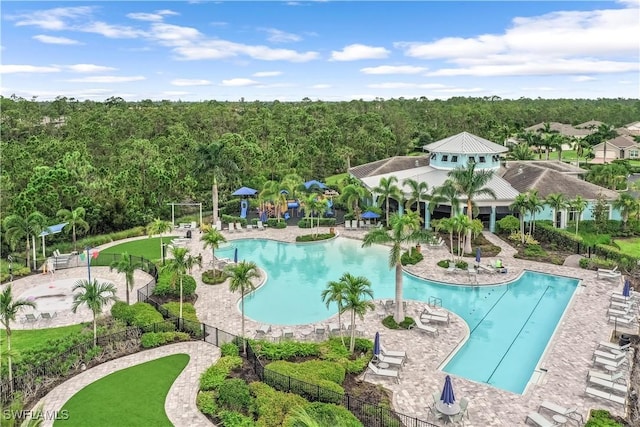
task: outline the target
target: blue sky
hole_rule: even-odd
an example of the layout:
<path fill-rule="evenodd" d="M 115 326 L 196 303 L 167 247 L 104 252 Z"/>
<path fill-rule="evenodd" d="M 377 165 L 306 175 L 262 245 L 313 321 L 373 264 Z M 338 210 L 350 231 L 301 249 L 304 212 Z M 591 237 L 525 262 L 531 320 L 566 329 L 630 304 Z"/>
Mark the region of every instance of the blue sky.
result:
<path fill-rule="evenodd" d="M 504 98 L 596 98 L 609 97 L 640 98 L 640 0 L 625 0 L 608 2 L 579 1 L 409 2 L 274 2 L 178 2 L 164 1 L 64 2 L 3 1 L 1 13 L 0 94 L 47 100 L 59 96 L 98 100 L 116 96 L 129 100 L 266 100 L 295 101 L 305 98 L 327 100 L 414 98 L 445 99 L 456 96 L 498 96 Z"/>

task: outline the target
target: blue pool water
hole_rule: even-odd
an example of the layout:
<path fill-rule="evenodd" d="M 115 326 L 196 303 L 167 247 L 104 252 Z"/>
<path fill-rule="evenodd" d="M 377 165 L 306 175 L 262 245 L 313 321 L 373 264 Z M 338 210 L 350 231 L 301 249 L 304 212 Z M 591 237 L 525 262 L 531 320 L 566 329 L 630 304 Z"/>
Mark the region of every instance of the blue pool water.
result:
<path fill-rule="evenodd" d="M 426 302 L 433 297 L 441 299 L 443 307 L 454 312 L 466 321 L 471 332 L 469 339 L 445 365 L 444 371 L 517 393 L 522 393 L 579 282 L 574 279 L 526 271 L 519 279 L 507 285 L 474 287 L 466 286 L 453 286 L 424 280 L 408 275 L 404 275 L 404 298 Z M 233 249 L 238 248 L 239 259 L 254 261 L 267 272 L 268 282 L 245 300 L 245 314 L 258 322 L 281 325 L 307 324 L 322 321 L 338 312 L 334 305 L 327 308 L 320 295 L 329 281 L 338 280 L 344 272 L 366 277 L 371 281 L 375 299 L 393 298 L 395 293 L 394 270 L 388 267 L 388 248 L 380 246 L 361 248 L 361 241 L 339 238 L 328 242 L 313 244 L 292 244 L 260 239 L 233 240 L 228 247 L 215 251 L 218 257 L 233 257 Z"/>

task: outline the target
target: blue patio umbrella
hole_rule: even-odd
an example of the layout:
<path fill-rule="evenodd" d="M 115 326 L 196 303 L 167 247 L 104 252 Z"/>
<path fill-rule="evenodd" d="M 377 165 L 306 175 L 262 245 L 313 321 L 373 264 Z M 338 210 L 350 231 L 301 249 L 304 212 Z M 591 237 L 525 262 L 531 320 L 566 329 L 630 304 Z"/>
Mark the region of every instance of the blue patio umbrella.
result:
<path fill-rule="evenodd" d="M 304 185 L 307 190 L 311 189 L 312 187 L 316 187 L 322 190 L 329 188 L 323 183 L 319 181 L 315 180 L 310 180 L 306 182 L 305 181 Z"/>
<path fill-rule="evenodd" d="M 257 190 L 247 187 L 242 187 L 231 194 L 234 196 L 252 196 L 257 194 L 258 192 Z"/>
<path fill-rule="evenodd" d="M 481 249 L 479 248 L 476 249 L 476 254 L 475 259 L 477 264 L 479 265 L 481 261 Z"/>
<path fill-rule="evenodd" d="M 374 212 L 370 211 L 366 211 L 360 216 L 364 219 L 376 219 L 380 218 L 380 215 Z"/>
<path fill-rule="evenodd" d="M 628 279 L 626 279 L 623 286 L 622 295 L 627 298 L 630 297 L 631 292 L 630 285 L 630 280 Z"/>
<path fill-rule="evenodd" d="M 444 404 L 448 405 L 452 405 L 455 401 L 455 397 L 452 385 L 450 376 L 448 374 L 445 378 L 445 383 L 441 395 L 440 399 Z"/>
<path fill-rule="evenodd" d="M 237 263 L 238 261 L 238 248 L 236 247 L 234 251 L 234 263 Z"/>
<path fill-rule="evenodd" d="M 373 352 L 376 357 L 379 356 L 380 352 L 380 339 L 379 332 L 376 332 L 374 340 Z"/>

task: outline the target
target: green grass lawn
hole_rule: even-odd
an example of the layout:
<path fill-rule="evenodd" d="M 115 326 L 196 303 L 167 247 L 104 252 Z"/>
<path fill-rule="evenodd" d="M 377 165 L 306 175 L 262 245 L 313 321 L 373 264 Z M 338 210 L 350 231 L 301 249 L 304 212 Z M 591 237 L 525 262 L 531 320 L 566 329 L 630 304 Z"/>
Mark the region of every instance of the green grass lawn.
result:
<path fill-rule="evenodd" d="M 12 350 L 19 352 L 38 347 L 50 339 L 55 339 L 63 337 L 73 333 L 78 333 L 83 329 L 83 325 L 79 324 L 77 325 L 73 325 L 55 328 L 18 330 L 12 329 Z M 6 332 L 4 329 L 0 329 L 0 335 L 2 343 L 2 352 L 4 353 L 7 347 L 6 336 Z M 20 315 L 18 315 L 17 319 L 21 319 Z"/>
<path fill-rule="evenodd" d="M 640 238 L 636 238 L 632 239 L 615 239 L 615 243 L 620 247 L 621 251 L 632 256 L 640 258 Z"/>
<path fill-rule="evenodd" d="M 126 252 L 131 255 L 143 257 L 150 260 L 157 260 L 162 258 L 160 237 L 154 237 L 130 241 L 107 248 L 100 252 L 96 265 L 108 265 L 110 260 L 114 260 L 113 255 L 106 256 L 106 254 L 120 254 Z M 169 236 L 161 238 L 164 243 L 169 243 L 178 236 Z"/>
<path fill-rule="evenodd" d="M 346 173 L 340 173 L 342 174 L 338 174 L 327 177 L 324 181 L 326 185 L 339 185 L 341 181 L 347 177 L 349 175 Z"/>
<path fill-rule="evenodd" d="M 164 408 L 166 397 L 171 386 L 190 360 L 187 354 L 178 354 L 161 358 L 115 372 L 83 388 L 64 404 L 62 410 L 68 411 L 68 420 L 56 420 L 53 426 L 89 426 L 93 427 L 132 426 L 173 426 L 165 412 Z"/>

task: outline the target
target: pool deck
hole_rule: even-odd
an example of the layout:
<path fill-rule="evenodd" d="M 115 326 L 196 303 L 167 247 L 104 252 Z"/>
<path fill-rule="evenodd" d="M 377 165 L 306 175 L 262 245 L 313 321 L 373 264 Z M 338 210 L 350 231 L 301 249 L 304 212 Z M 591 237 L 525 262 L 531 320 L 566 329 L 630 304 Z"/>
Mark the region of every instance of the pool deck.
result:
<path fill-rule="evenodd" d="M 537 409 L 544 399 L 566 407 L 576 407 L 586 420 L 590 408 L 607 409 L 614 415 L 624 416 L 625 407 L 585 395 L 587 373 L 592 367 L 592 355 L 599 341 L 608 341 L 613 329 L 606 316 L 610 292 L 621 290 L 622 285 L 619 281 L 596 279 L 595 272 L 572 267 L 547 264 L 513 258 L 514 249 L 491 233 L 485 233 L 486 238 L 503 249 L 499 256 L 508 270 L 507 274 L 477 274 L 477 285 L 502 283 L 513 280 L 526 270 L 578 278 L 582 280 L 561 321 L 540 363 L 540 370 L 522 395 L 512 393 L 452 375 L 456 398 L 466 397 L 470 400 L 469 411 L 470 419 L 465 421 L 466 426 L 504 426 L 525 425 L 526 414 Z M 398 412 L 433 422 L 428 416 L 428 406 L 432 404 L 432 393 L 441 390 L 446 374 L 437 369 L 466 337 L 468 329 L 463 320 L 454 314 L 450 325 L 439 327 L 440 334 L 436 337 L 414 330 L 405 331 L 388 330 L 380 325 L 381 308 L 377 303 L 375 311 L 368 314 L 356 324 L 363 328 L 364 336 L 373 337 L 376 331 L 380 332 L 382 341 L 387 349 L 406 350 L 409 358 L 402 371 L 400 383 L 367 374 L 366 381 L 382 385 L 393 392 L 393 408 Z M 198 284 L 196 308 L 201 321 L 232 333 L 241 334 L 241 316 L 237 308 L 239 295 L 230 293 L 226 285 L 203 285 L 200 278 L 201 270 L 209 269 L 212 262 L 212 250 L 203 248 L 196 231 L 186 245 L 193 254 L 203 254 L 203 269 L 195 268 L 193 274 Z M 437 262 L 448 257 L 448 251 L 446 247 L 423 247 L 424 260 L 406 269 L 413 274 L 430 280 L 468 285 L 475 284 L 476 277 L 469 277 L 468 273 L 449 273 L 437 266 Z M 293 243 L 296 236 L 311 232 L 297 227 L 224 233 L 228 240 L 247 238 L 264 238 Z M 92 275 L 119 283 L 124 298 L 124 279 L 114 271 L 112 276 L 92 268 Z M 31 281 L 44 280 L 40 275 L 15 281 L 14 293 L 18 296 Z M 337 226 L 338 233 L 346 238 L 362 239 L 367 230 L 346 230 Z M 84 269 L 57 270 L 55 274 L 84 278 Z M 258 326 L 257 322 L 247 319 L 245 323 L 246 335 L 253 336 Z M 412 315 L 425 303 L 408 300 L 408 314 Z M 292 327 L 297 338 L 308 332 L 309 324 Z M 145 277 L 136 277 L 136 289 L 146 283 Z M 271 336 L 278 336 L 283 327 L 273 326 Z M 66 324 L 75 323 L 78 318 L 70 316 Z M 321 323 L 337 322 L 337 315 Z M 195 402 L 182 402 L 182 405 L 195 406 Z M 483 258 L 481 262 L 486 263 L 494 258 Z M 131 301 L 136 301 L 134 289 Z M 545 417 L 551 419 L 551 414 L 546 412 Z M 60 325 L 49 323 L 47 327 Z M 470 258 L 469 265 L 476 261 Z M 193 385 L 197 390 L 197 380 Z"/>

